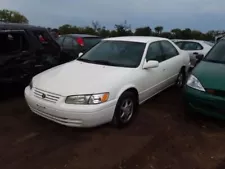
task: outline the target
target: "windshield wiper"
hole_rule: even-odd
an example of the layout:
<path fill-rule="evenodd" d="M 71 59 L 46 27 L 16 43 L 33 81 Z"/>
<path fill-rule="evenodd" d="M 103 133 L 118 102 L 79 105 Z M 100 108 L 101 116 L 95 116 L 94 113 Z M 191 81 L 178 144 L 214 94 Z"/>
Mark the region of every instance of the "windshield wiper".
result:
<path fill-rule="evenodd" d="M 93 61 L 88 59 L 81 58 L 77 58 L 77 60 L 86 62 L 91 63 L 93 63 Z"/>
<path fill-rule="evenodd" d="M 104 65 L 115 66 L 120 66 L 117 64 L 111 63 L 111 62 L 103 60 L 93 60 L 92 63 L 100 64 Z"/>
<path fill-rule="evenodd" d="M 79 61 L 83 61 L 84 62 L 98 64 L 110 66 L 114 66 L 127 67 L 126 65 L 118 64 L 113 63 L 108 61 L 102 60 L 92 60 L 81 58 L 76 59 Z"/>

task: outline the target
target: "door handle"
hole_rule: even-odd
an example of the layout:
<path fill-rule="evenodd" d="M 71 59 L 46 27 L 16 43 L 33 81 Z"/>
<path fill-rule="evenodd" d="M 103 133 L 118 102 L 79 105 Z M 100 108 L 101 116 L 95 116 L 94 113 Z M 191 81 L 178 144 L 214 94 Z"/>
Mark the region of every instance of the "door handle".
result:
<path fill-rule="evenodd" d="M 193 54 L 198 55 L 198 52 L 194 52 Z"/>

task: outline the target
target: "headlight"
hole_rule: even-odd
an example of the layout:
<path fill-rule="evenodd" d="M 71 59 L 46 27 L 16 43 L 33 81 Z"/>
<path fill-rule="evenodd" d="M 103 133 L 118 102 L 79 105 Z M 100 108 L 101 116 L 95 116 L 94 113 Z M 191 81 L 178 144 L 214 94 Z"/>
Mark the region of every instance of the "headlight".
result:
<path fill-rule="evenodd" d="M 30 90 L 32 90 L 33 86 L 33 81 L 31 80 L 29 84 Z"/>
<path fill-rule="evenodd" d="M 98 104 L 103 103 L 107 101 L 109 97 L 109 93 L 99 93 L 101 94 L 96 94 L 82 95 L 78 95 L 68 96 L 65 101 L 65 103 L 70 104 Z"/>
<path fill-rule="evenodd" d="M 197 90 L 199 90 L 205 92 L 205 90 L 199 81 L 194 75 L 190 75 L 190 76 L 187 81 L 187 86 L 188 86 Z"/>

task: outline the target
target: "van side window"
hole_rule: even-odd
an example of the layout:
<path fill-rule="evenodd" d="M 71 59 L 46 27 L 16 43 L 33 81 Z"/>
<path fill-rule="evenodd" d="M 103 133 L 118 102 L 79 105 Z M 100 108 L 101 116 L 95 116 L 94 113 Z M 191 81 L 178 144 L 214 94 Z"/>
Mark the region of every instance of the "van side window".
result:
<path fill-rule="evenodd" d="M 19 31 L 17 32 L 6 32 L 0 33 L 0 42 L 1 46 L 0 51 L 0 55 L 7 55 L 19 53 L 22 51 L 29 50 L 29 43 L 26 38 L 24 33 Z"/>

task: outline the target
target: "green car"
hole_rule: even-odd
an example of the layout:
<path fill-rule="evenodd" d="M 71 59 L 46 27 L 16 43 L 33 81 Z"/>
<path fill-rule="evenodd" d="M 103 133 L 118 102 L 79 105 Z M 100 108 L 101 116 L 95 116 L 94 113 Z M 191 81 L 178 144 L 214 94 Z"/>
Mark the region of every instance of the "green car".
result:
<path fill-rule="evenodd" d="M 188 112 L 197 113 L 201 113 L 205 115 L 225 120 L 225 39 L 221 39 L 208 53 L 204 59 L 201 55 L 197 58 L 201 60 L 197 65 L 192 71 L 189 77 L 188 77 L 186 85 L 184 87 L 184 93 L 185 103 L 187 107 Z"/>

